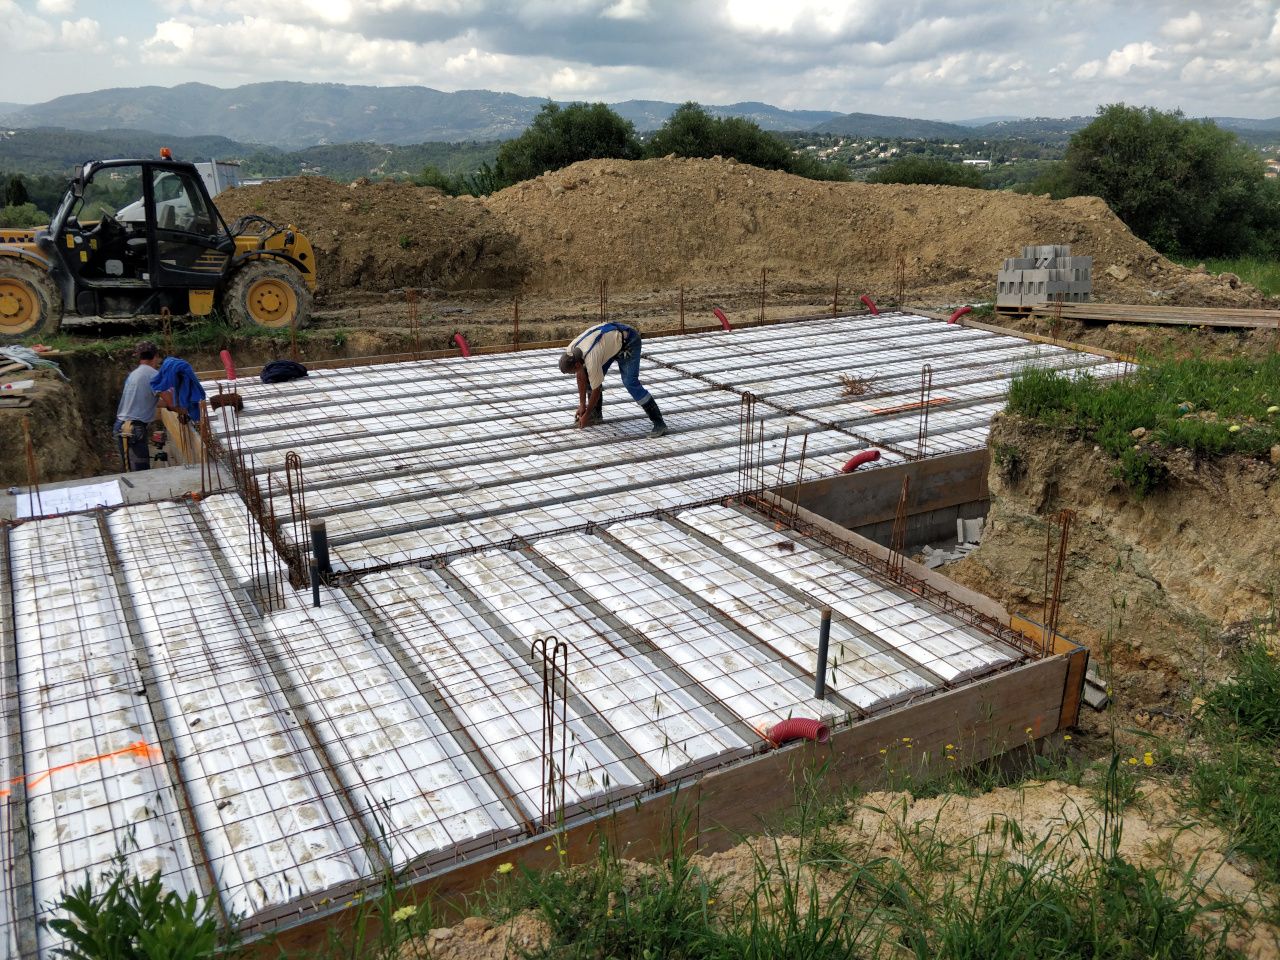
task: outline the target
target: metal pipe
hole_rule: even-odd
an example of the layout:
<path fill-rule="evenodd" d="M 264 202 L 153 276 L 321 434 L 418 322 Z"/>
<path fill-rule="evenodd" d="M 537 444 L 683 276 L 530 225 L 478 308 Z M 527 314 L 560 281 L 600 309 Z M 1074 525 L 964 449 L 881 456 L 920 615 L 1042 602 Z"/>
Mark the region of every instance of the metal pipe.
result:
<path fill-rule="evenodd" d="M 824 607 L 821 612 L 821 619 L 818 645 L 814 695 L 815 699 L 826 700 L 826 675 L 832 610 L 828 607 Z"/>
<path fill-rule="evenodd" d="M 316 562 L 313 556 L 309 565 L 311 586 L 312 590 L 313 607 L 318 608 L 321 606 L 320 593 L 320 577 Z"/>
<path fill-rule="evenodd" d="M 310 522 L 311 539 L 314 562 L 320 573 L 327 576 L 332 573 L 328 545 L 326 522 L 322 519 L 315 519 Z"/>

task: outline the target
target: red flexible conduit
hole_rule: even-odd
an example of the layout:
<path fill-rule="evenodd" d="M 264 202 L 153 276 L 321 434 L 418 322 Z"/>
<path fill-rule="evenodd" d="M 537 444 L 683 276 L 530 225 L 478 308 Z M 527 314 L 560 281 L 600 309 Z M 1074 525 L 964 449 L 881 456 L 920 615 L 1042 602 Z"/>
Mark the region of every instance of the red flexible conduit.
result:
<path fill-rule="evenodd" d="M 228 379 L 233 380 L 237 379 L 235 368 L 230 351 L 225 349 L 221 351 L 220 356 Z"/>
<path fill-rule="evenodd" d="M 730 323 L 722 310 L 717 306 L 713 311 L 713 312 L 720 322 L 723 330 L 727 331 L 732 330 Z"/>
<path fill-rule="evenodd" d="M 868 308 L 873 315 L 879 315 L 879 311 L 876 304 L 868 295 L 865 294 L 860 297 L 861 302 Z"/>
<path fill-rule="evenodd" d="M 967 305 L 958 309 L 951 314 L 947 321 L 949 324 L 953 324 L 957 322 L 959 318 L 972 312 L 972 308 Z"/>
<path fill-rule="evenodd" d="M 460 332 L 456 332 L 451 339 L 458 347 L 461 353 L 464 358 L 471 356 L 471 351 L 468 343 L 464 335 Z"/>
<path fill-rule="evenodd" d="M 777 723 L 770 728 L 765 735 L 768 740 L 776 746 L 792 740 L 801 739 L 809 740 L 821 744 L 827 743 L 830 738 L 829 728 L 820 720 L 804 718 L 790 718 Z"/>
<path fill-rule="evenodd" d="M 851 473 L 863 464 L 879 460 L 882 453 L 878 450 L 865 450 L 855 455 L 844 464 L 841 469 L 842 474 Z"/>

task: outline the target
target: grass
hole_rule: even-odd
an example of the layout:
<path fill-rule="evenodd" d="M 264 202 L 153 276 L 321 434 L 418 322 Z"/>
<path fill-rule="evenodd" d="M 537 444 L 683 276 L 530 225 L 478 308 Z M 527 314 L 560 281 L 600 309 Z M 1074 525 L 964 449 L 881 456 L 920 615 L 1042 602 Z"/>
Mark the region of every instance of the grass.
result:
<path fill-rule="evenodd" d="M 1234 273 L 1246 283 L 1256 286 L 1265 296 L 1280 296 L 1280 261 L 1255 257 L 1243 257 L 1234 259 L 1186 260 L 1179 261 L 1184 265 L 1194 269 L 1200 262 L 1204 263 L 1207 270 L 1213 274 Z"/>
<path fill-rule="evenodd" d="M 1234 678 L 1209 692 L 1196 728 L 1204 749 L 1198 751 L 1190 772 L 1191 794 L 1195 804 L 1228 831 L 1238 850 L 1259 863 L 1267 880 L 1280 884 L 1280 658 L 1274 638 L 1275 614 L 1261 623 L 1239 655 Z"/>
<path fill-rule="evenodd" d="M 174 321 L 171 333 L 171 354 L 178 355 L 189 352 L 217 350 L 250 340 L 274 342 L 282 351 L 290 346 L 290 331 L 286 328 L 281 331 L 248 326 L 237 328 L 232 326 L 221 316 L 214 314 L 207 317 Z M 38 342 L 62 352 L 107 356 L 131 352 L 138 340 L 151 340 L 164 349 L 163 333 L 158 327 L 104 338 L 91 337 L 62 332 L 43 338 L 32 338 L 23 345 L 31 346 Z M 331 334 L 302 329 L 296 332 L 297 342 L 302 343 Z"/>
<path fill-rule="evenodd" d="M 1033 368 L 1020 372 L 1011 385 L 1008 409 L 1014 413 L 1077 433 L 1119 459 L 1115 473 L 1139 496 L 1150 492 L 1163 482 L 1165 474 L 1159 450 L 1186 449 L 1200 457 L 1213 458 L 1235 453 L 1264 458 L 1280 439 L 1280 353 L 1261 360 L 1238 358 L 1226 360 L 1191 359 L 1152 361 L 1124 380 L 1100 382 L 1088 377 L 1070 378 L 1056 371 Z"/>

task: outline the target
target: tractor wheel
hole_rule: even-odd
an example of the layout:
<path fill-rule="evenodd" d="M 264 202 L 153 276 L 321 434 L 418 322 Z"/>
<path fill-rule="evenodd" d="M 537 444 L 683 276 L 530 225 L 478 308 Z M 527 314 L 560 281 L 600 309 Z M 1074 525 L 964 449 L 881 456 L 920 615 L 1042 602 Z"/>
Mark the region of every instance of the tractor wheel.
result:
<path fill-rule="evenodd" d="M 309 322 L 312 306 L 312 296 L 298 272 L 292 266 L 255 259 L 236 272 L 226 290 L 224 297 L 225 308 L 233 323 L 238 326 L 255 326 L 272 330 L 287 329 L 292 325 L 301 328 Z"/>
<path fill-rule="evenodd" d="M 57 332 L 62 319 L 63 307 L 61 294 L 56 285 L 45 271 L 33 264 L 10 257 L 0 257 L 0 343 L 12 343 L 33 337 L 45 337 Z"/>

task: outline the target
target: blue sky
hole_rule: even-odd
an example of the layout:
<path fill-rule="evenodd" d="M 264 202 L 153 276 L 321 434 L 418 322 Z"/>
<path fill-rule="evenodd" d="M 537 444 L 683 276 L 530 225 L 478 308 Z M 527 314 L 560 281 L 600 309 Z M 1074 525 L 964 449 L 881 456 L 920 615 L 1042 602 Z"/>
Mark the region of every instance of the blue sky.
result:
<path fill-rule="evenodd" d="M 989 0 L 545 0 L 8 0 L 0 0 L 0 36 L 5 37 L 7 65 L 19 57 L 24 70 L 7 70 L 4 99 L 23 104 L 106 87 L 198 81 L 224 87 L 281 79 L 379 85 L 419 84 L 445 90 L 484 88 L 564 100 L 693 99 L 709 104 L 761 99 L 784 107 L 868 112 L 956 120 L 989 115 L 1060 116 L 1091 113 L 1101 103 L 1121 101 L 1208 115 L 1280 116 L 1280 0 L 1192 3 L 1157 0 L 1023 0 L 1014 4 Z"/>

